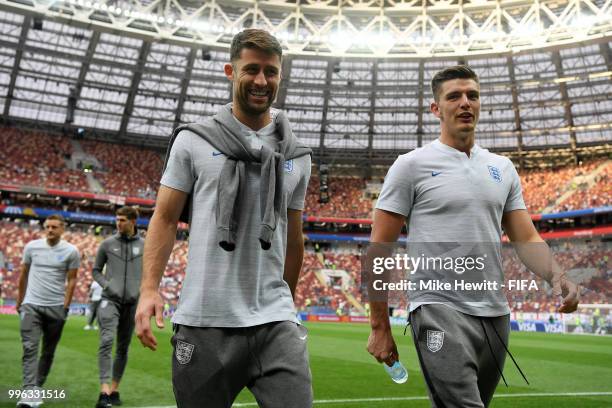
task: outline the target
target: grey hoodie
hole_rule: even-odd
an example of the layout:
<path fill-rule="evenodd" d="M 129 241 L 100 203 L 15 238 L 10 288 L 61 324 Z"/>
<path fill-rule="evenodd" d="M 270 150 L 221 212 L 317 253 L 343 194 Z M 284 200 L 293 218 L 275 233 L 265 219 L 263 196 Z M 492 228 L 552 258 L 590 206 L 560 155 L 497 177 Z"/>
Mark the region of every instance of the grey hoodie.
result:
<path fill-rule="evenodd" d="M 102 286 L 103 290 L 102 298 L 110 299 L 122 303 L 136 303 L 138 299 L 142 272 L 142 259 L 144 243 L 144 239 L 137 234 L 131 237 L 117 234 L 104 240 L 101 244 L 98 250 L 93 268 L 93 278 Z M 103 275 L 102 270 L 106 264 L 106 271 Z"/>
<path fill-rule="evenodd" d="M 217 190 L 217 200 L 223 204 L 216 207 L 217 238 L 221 247 L 227 251 L 235 250 L 239 203 L 243 196 L 242 192 L 245 176 L 245 162 L 261 163 L 260 199 L 261 203 L 261 228 L 259 238 L 262 249 L 267 250 L 271 247 L 271 241 L 275 231 L 280 212 L 285 160 L 293 159 L 312 153 L 311 149 L 300 143 L 293 133 L 286 115 L 283 111 L 279 111 L 273 120 L 276 130 L 280 137 L 279 143 L 274 151 L 264 146 L 259 150 L 253 149 L 243 136 L 240 128 L 232 113 L 232 103 L 222 107 L 216 115 L 207 118 L 200 124 L 187 124 L 176 128 L 170 140 L 164 165 L 164 171 L 169 159 L 172 146 L 181 130 L 189 130 L 201 137 L 228 157 L 220 174 Z M 186 204 L 181 215 L 181 221 L 188 222 L 189 204 Z"/>

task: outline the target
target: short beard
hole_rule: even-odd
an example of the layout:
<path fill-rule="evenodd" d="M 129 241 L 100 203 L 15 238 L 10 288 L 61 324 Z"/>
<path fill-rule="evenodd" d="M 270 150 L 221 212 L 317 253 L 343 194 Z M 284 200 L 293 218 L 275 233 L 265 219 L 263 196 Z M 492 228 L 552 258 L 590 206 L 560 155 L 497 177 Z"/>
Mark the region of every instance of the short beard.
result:
<path fill-rule="evenodd" d="M 265 105 L 261 105 L 253 106 L 248 103 L 248 91 L 245 86 L 245 88 L 240 89 L 241 93 L 242 94 L 238 94 L 236 99 L 242 111 L 247 114 L 254 115 L 259 115 L 264 113 L 268 111 L 272 105 L 274 97 L 270 97 L 268 101 Z M 233 85 L 236 86 L 236 84 Z"/>
<path fill-rule="evenodd" d="M 249 104 L 248 102 L 241 98 L 238 98 L 238 104 L 239 104 L 242 111 L 247 114 L 255 115 L 259 115 L 264 113 L 268 111 L 270 108 L 272 104 L 271 102 L 266 103 L 268 104 L 255 106 Z"/>

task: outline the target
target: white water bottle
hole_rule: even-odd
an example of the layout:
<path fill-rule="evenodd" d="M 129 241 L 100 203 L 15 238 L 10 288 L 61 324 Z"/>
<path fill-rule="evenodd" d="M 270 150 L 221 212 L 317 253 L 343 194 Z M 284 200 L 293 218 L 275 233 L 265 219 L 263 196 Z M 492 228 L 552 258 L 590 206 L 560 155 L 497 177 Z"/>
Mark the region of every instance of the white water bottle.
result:
<path fill-rule="evenodd" d="M 399 360 L 396 360 L 392 366 L 389 366 L 385 363 L 383 363 L 385 370 L 389 375 L 394 382 L 400 384 L 405 383 L 408 379 L 408 371 Z"/>

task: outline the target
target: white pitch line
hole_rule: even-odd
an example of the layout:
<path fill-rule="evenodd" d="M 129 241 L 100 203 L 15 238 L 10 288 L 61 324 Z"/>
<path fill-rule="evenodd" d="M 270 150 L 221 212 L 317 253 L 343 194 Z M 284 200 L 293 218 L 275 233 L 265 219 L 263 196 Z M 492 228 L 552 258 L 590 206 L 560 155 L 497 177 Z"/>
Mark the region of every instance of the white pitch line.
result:
<path fill-rule="evenodd" d="M 494 398 L 514 398 L 551 397 L 580 397 L 584 396 L 588 397 L 593 396 L 612 396 L 612 392 L 570 392 L 566 393 L 525 393 L 503 394 L 498 394 L 494 395 Z M 324 404 L 351 403 L 370 402 L 401 401 L 428 400 L 428 396 L 411 396 L 409 397 L 390 397 L 368 398 L 346 399 L 333 399 L 315 400 L 313 405 Z M 237 403 L 233 404 L 233 407 L 257 407 L 257 402 L 249 402 L 247 403 Z M 141 408 L 176 408 L 176 406 L 173 405 L 169 406 L 158 406 L 138 407 Z"/>

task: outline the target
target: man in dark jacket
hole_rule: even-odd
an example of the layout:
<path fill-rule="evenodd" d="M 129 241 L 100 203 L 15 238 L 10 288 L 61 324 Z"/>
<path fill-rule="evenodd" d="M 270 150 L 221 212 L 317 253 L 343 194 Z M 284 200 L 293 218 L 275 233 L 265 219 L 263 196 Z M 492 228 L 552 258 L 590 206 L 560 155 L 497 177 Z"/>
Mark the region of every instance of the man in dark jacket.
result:
<path fill-rule="evenodd" d="M 128 350 L 134 328 L 134 317 L 139 295 L 139 289 L 141 278 L 143 248 L 144 240 L 136 233 L 136 224 L 138 213 L 134 208 L 125 206 L 116 211 L 117 234 L 104 240 L 99 248 L 93 270 L 93 277 L 103 288 L 102 298 L 98 311 L 100 332 L 99 361 L 101 392 L 95 408 L 107 408 L 113 405 L 121 405 L 118 389 L 127 362 Z M 112 351 L 115 334 L 117 338 L 114 363 L 112 359 Z"/>

